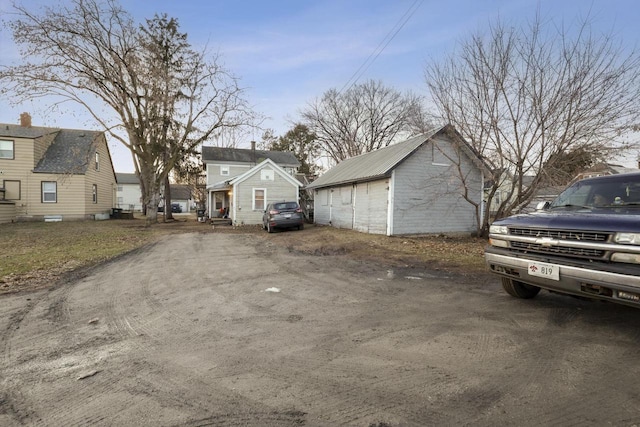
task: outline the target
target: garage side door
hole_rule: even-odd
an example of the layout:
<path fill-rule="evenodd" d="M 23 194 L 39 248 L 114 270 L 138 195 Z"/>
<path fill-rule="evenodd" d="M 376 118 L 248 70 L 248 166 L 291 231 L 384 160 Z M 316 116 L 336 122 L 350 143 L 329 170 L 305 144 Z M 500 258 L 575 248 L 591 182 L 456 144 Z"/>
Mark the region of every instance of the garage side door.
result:
<path fill-rule="evenodd" d="M 388 180 L 377 181 L 357 184 L 355 192 L 354 221 L 354 229 L 363 232 L 375 234 L 386 234 L 387 228 L 388 186 Z"/>

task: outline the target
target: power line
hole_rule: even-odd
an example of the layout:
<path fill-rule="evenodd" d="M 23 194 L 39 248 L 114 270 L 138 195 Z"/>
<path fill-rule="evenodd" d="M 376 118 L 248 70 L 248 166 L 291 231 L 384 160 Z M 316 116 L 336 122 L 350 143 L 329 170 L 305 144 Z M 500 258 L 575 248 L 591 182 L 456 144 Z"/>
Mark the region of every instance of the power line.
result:
<path fill-rule="evenodd" d="M 375 50 L 371 53 L 363 63 L 349 79 L 338 93 L 344 92 L 345 88 L 350 89 L 368 69 L 389 44 L 406 24 L 415 13 L 422 3 L 422 0 L 415 0 L 378 45 Z"/>

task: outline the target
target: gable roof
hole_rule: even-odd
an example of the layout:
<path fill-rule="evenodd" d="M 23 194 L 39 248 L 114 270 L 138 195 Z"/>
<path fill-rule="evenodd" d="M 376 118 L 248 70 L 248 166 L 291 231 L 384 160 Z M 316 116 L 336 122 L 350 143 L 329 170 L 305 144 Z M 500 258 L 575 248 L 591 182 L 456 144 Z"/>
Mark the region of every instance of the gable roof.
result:
<path fill-rule="evenodd" d="M 33 171 L 40 173 L 63 173 L 84 174 L 91 163 L 98 137 L 102 135 L 102 132 L 94 131 L 61 129 L 57 133 L 52 144 L 47 149 L 45 153 L 36 166 Z"/>
<path fill-rule="evenodd" d="M 275 162 L 270 159 L 265 159 L 258 165 L 252 168 L 246 172 L 231 179 L 227 182 L 231 185 L 235 185 L 245 180 L 249 177 L 253 175 L 260 170 L 264 169 L 267 166 L 272 166 L 276 172 L 283 177 L 293 185 L 298 187 L 302 186 L 302 183 L 287 173 L 279 166 Z"/>
<path fill-rule="evenodd" d="M 170 184 L 171 196 L 172 200 L 187 200 L 191 199 L 191 187 L 188 185 Z"/>
<path fill-rule="evenodd" d="M 217 162 L 244 163 L 250 163 L 257 164 L 266 159 L 270 159 L 277 164 L 283 166 L 299 167 L 300 163 L 292 152 L 258 150 L 202 146 L 202 159 L 204 163 Z"/>
<path fill-rule="evenodd" d="M 409 139 L 368 153 L 346 159 L 335 166 L 307 186 L 307 189 L 311 189 L 377 179 L 390 175 L 391 171 L 420 147 L 438 134 L 448 134 L 452 131 L 461 142 L 461 147 L 480 168 L 487 170 L 485 166 L 475 152 L 451 126 L 448 125 Z"/>
<path fill-rule="evenodd" d="M 54 133 L 60 130 L 59 128 L 42 127 L 24 126 L 19 125 L 2 123 L 0 126 L 0 137 L 7 137 L 22 138 L 33 139 L 41 137 L 48 134 Z"/>
<path fill-rule="evenodd" d="M 116 179 L 118 184 L 134 184 L 139 185 L 140 183 L 138 176 L 134 173 L 116 173 Z"/>

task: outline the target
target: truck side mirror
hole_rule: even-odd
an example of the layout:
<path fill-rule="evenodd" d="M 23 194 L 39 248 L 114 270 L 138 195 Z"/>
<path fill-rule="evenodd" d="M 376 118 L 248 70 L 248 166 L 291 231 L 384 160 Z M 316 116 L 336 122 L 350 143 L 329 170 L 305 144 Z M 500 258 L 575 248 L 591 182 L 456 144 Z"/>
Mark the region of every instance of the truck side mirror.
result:
<path fill-rule="evenodd" d="M 546 201 L 542 201 L 537 204 L 536 209 L 538 211 L 547 210 L 550 206 L 550 202 Z"/>

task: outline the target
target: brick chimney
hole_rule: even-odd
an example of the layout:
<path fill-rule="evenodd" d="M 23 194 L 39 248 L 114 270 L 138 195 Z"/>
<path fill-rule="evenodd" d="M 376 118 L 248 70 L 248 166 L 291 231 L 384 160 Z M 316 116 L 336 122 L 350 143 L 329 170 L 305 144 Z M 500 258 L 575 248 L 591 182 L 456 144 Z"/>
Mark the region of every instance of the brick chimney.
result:
<path fill-rule="evenodd" d="M 26 112 L 22 112 L 24 113 L 20 114 L 20 126 L 23 127 L 31 127 L 32 125 L 32 120 L 30 114 Z"/>

